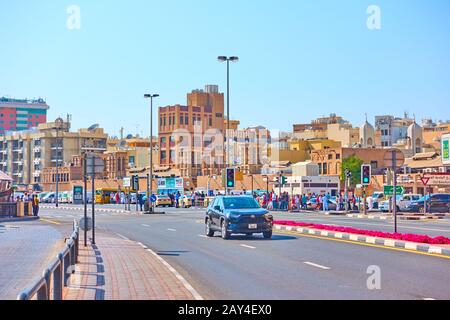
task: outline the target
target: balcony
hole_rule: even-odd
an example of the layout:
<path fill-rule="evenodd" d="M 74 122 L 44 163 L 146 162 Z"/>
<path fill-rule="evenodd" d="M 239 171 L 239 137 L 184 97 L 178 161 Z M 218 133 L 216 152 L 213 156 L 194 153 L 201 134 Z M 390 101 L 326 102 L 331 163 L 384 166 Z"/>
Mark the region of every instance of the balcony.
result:
<path fill-rule="evenodd" d="M 65 147 L 62 145 L 61 145 L 52 144 L 51 146 L 51 150 L 61 150 Z"/>
<path fill-rule="evenodd" d="M 33 148 L 33 152 L 37 153 L 35 152 L 41 152 L 41 147 L 40 146 L 36 146 Z"/>
<path fill-rule="evenodd" d="M 34 170 L 33 177 L 40 177 L 41 175 L 41 171 L 39 170 L 35 171 Z"/>
<path fill-rule="evenodd" d="M 35 158 L 33 162 L 35 165 L 42 163 L 41 162 L 41 158 Z"/>
<path fill-rule="evenodd" d="M 18 178 L 22 178 L 23 177 L 23 173 L 21 172 L 15 172 L 14 171 L 13 176 L 17 176 Z"/>
<path fill-rule="evenodd" d="M 83 150 L 98 151 L 103 152 L 107 150 L 106 147 L 106 146 L 99 145 L 99 146 L 88 145 L 84 145 L 80 148 Z"/>

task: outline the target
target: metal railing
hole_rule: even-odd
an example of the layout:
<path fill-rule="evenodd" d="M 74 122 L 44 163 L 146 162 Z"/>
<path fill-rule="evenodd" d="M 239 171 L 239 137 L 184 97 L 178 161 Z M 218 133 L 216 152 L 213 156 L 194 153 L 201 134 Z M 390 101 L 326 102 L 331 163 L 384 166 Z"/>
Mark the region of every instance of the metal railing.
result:
<path fill-rule="evenodd" d="M 79 228 L 76 222 L 74 220 L 73 228 L 73 232 L 70 239 L 66 239 L 66 246 L 57 256 L 43 272 L 42 276 L 38 279 L 27 289 L 23 291 L 18 295 L 17 300 L 31 300 L 35 298 L 38 300 L 63 300 L 63 289 L 68 286 L 70 275 L 75 271 L 74 267 L 78 260 L 79 238 Z"/>

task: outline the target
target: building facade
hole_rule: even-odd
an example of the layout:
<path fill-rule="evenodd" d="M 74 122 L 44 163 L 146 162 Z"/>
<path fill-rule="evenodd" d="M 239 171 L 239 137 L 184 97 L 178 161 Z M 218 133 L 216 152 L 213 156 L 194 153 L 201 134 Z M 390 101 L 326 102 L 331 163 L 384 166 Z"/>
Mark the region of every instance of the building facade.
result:
<path fill-rule="evenodd" d="M 195 177 L 200 175 L 217 174 L 224 165 L 224 139 L 223 135 L 224 131 L 224 94 L 219 92 L 218 86 L 212 85 L 207 85 L 204 90 L 195 90 L 187 95 L 187 106 L 178 105 L 162 107 L 159 108 L 159 124 L 158 128 L 159 148 L 159 162 L 160 166 L 167 166 L 173 168 L 179 169 L 182 177 L 189 176 Z"/>
<path fill-rule="evenodd" d="M 62 128 L 56 131 L 56 123 L 41 124 L 35 129 L 15 132 L 5 136 L 0 139 L 0 169 L 14 178 L 14 184 L 21 184 L 28 185 L 41 183 L 43 168 L 56 167 L 57 163 L 61 168 L 64 163 L 71 163 L 73 155 L 79 155 L 85 152 L 101 154 L 106 151 L 106 144 L 107 136 L 101 128 L 89 129 L 80 129 L 76 132 L 69 132 L 70 124 L 64 121 Z"/>
<path fill-rule="evenodd" d="M 24 100 L 1 97 L 0 100 L 0 137 L 10 131 L 21 131 L 36 127 L 40 124 L 47 122 L 47 111 L 49 107 L 43 99 L 31 100 L 24 99 Z"/>

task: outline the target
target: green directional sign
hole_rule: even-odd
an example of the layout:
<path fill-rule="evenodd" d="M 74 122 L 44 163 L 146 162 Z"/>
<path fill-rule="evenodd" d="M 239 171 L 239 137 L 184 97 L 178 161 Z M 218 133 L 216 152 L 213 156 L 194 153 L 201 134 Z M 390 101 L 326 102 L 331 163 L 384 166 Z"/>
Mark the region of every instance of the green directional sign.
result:
<path fill-rule="evenodd" d="M 385 196 L 390 196 L 394 195 L 394 187 L 392 186 L 384 186 L 384 192 Z M 396 194 L 399 195 L 403 195 L 405 192 L 405 190 L 403 186 L 397 186 L 396 189 Z"/>

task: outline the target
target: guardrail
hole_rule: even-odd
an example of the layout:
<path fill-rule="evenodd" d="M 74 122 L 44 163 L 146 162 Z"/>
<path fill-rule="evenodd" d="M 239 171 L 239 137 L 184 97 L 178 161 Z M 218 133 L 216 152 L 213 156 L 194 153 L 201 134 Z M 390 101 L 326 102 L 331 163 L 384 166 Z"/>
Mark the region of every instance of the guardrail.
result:
<path fill-rule="evenodd" d="M 73 228 L 73 232 L 70 239 L 66 239 L 66 246 L 57 256 L 43 272 L 42 276 L 33 283 L 32 286 L 22 292 L 18 295 L 17 300 L 31 300 L 36 297 L 37 300 L 62 300 L 64 287 L 67 287 L 70 276 L 74 271 L 74 267 L 78 260 L 79 238 L 79 227 L 74 220 Z"/>

